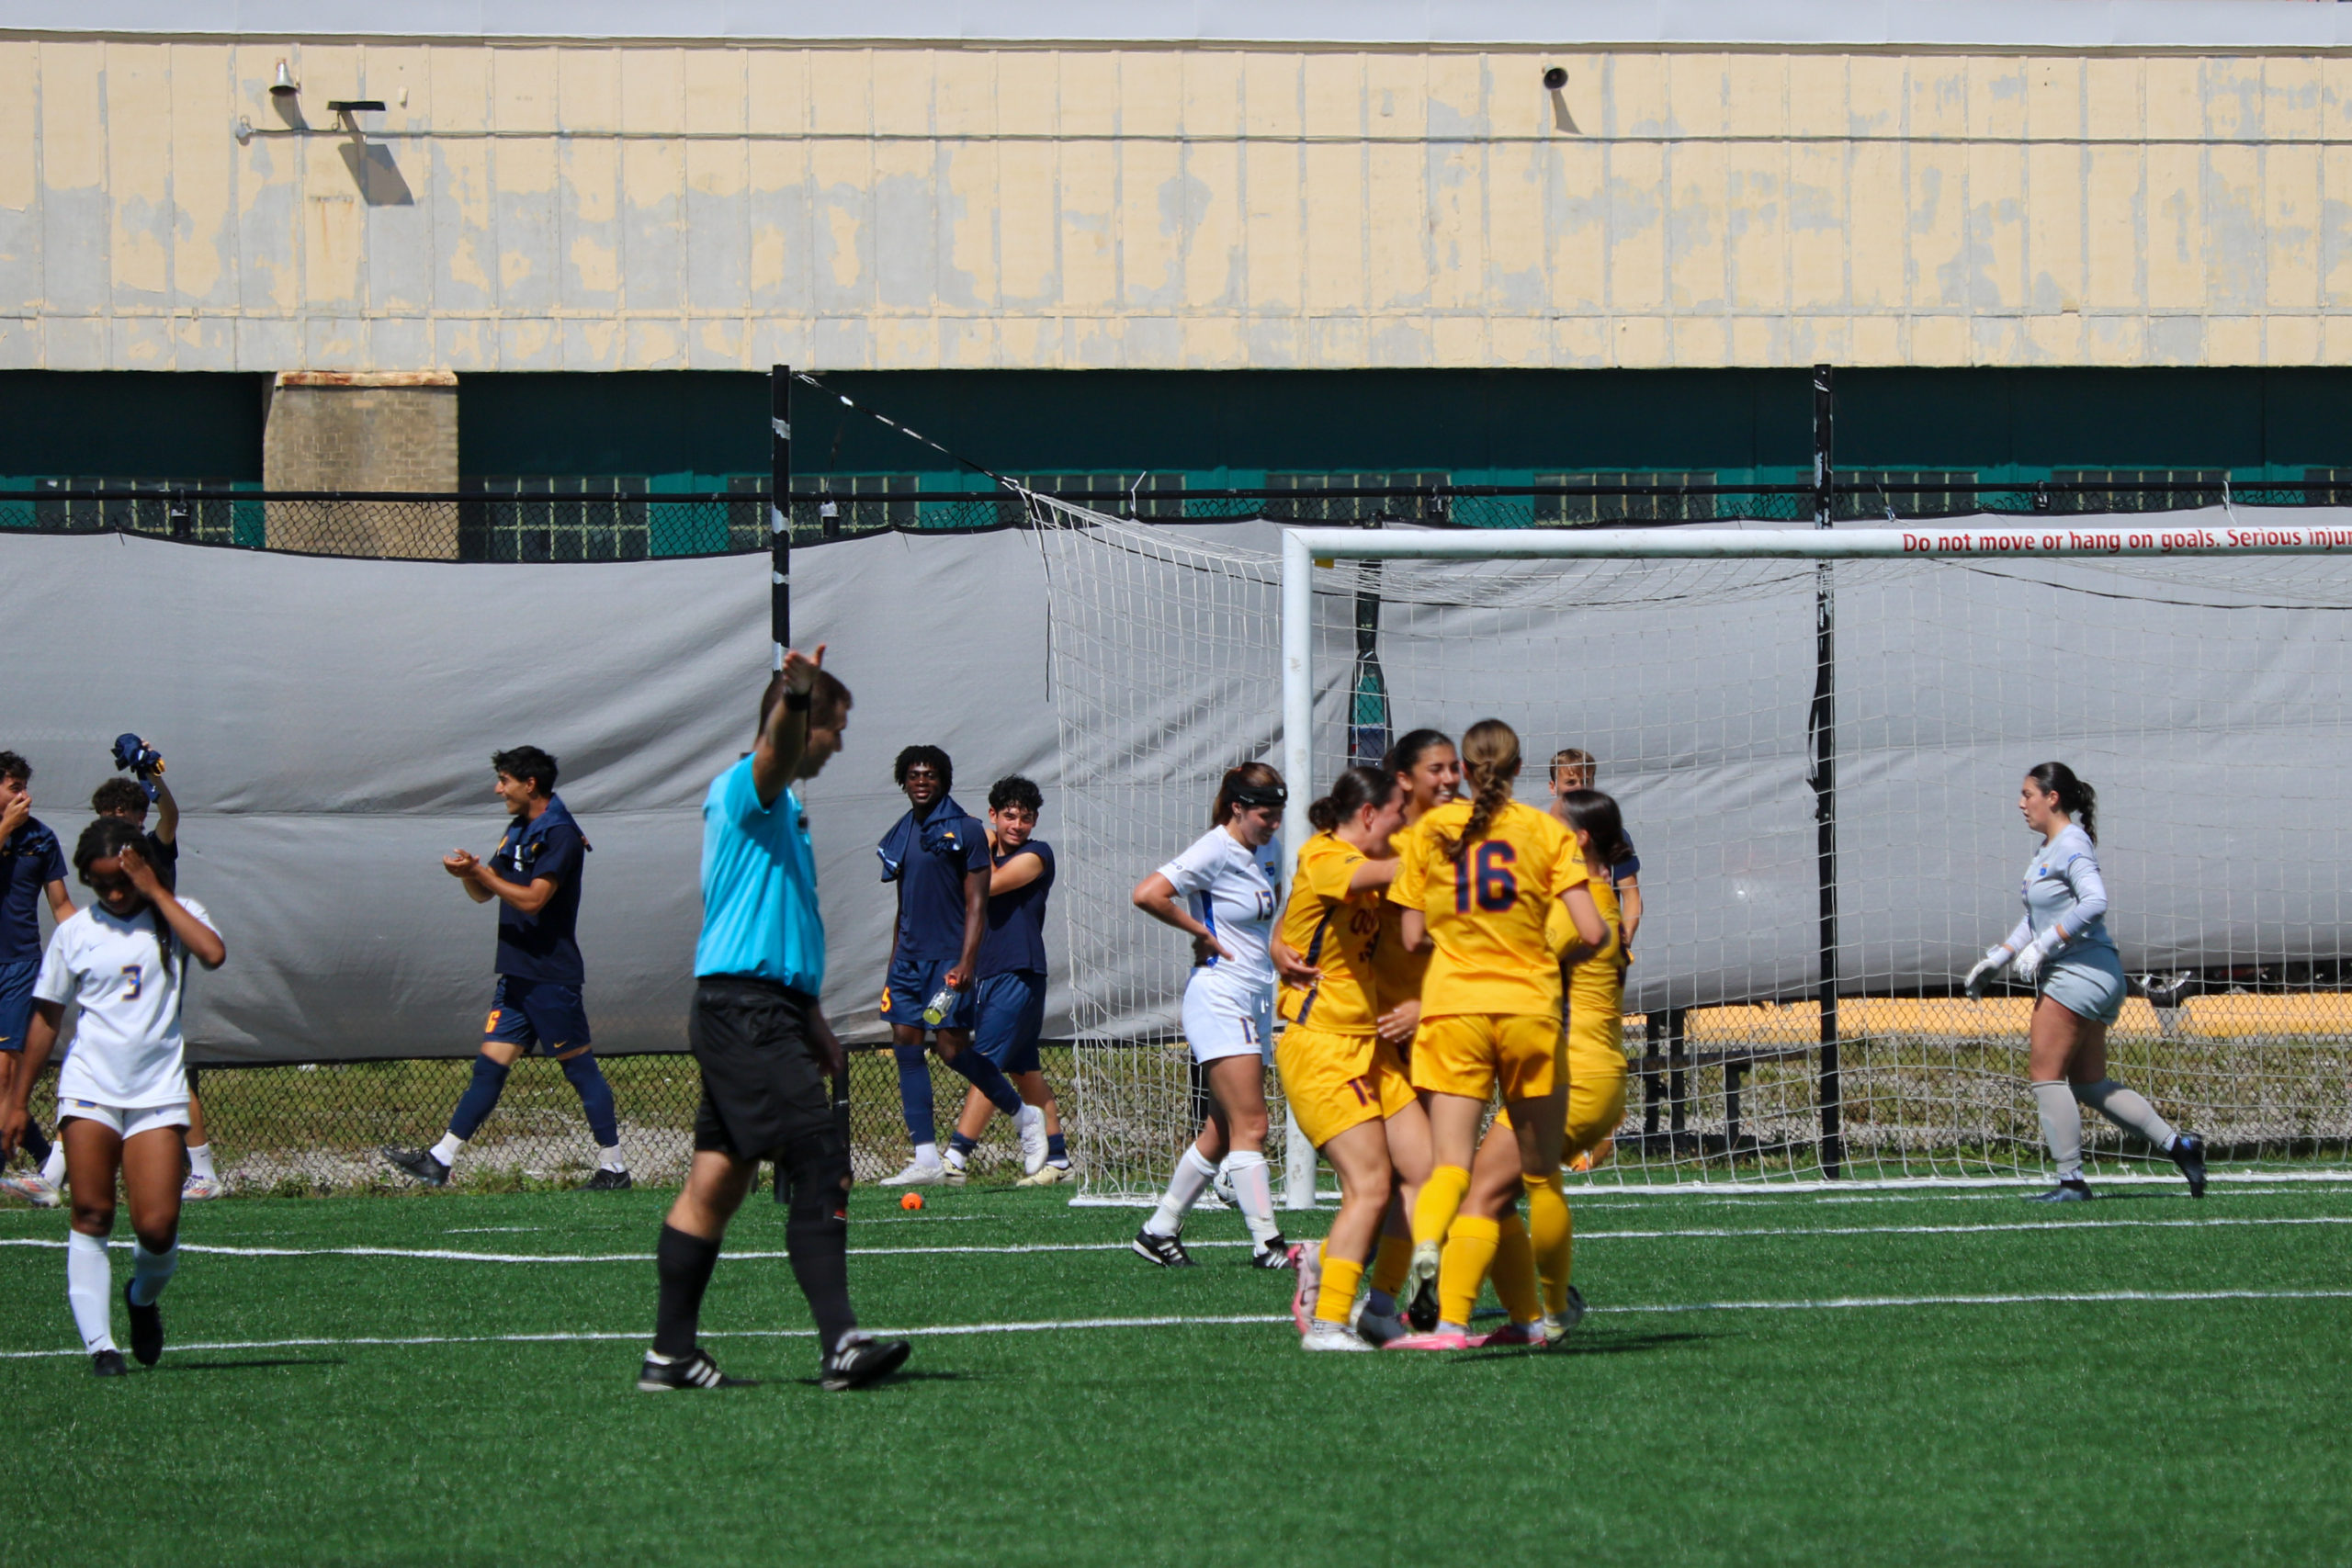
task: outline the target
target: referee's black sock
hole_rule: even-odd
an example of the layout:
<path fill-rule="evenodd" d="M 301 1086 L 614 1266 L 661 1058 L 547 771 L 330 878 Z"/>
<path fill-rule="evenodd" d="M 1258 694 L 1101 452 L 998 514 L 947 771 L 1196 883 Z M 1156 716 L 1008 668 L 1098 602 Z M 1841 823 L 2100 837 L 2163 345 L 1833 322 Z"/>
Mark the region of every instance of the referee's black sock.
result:
<path fill-rule="evenodd" d="M 790 1265 L 817 1325 L 821 1351 L 829 1354 L 855 1325 L 847 1285 L 846 1246 L 847 1157 L 831 1136 L 804 1144 L 791 1155 L 792 1192 L 786 1231 Z"/>
<path fill-rule="evenodd" d="M 690 1354 L 695 1347 L 700 1304 L 720 1253 L 720 1241 L 698 1237 L 665 1224 L 660 1234 L 656 1258 L 660 1287 L 654 1353 L 676 1359 Z"/>

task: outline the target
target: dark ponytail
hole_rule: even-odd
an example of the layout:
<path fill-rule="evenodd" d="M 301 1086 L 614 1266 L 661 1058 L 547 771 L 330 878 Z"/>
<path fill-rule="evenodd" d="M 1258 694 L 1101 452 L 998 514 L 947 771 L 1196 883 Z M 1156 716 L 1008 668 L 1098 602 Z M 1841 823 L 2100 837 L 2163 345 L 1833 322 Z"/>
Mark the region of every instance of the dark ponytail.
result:
<path fill-rule="evenodd" d="M 2046 761 L 2030 770 L 2027 775 L 2045 793 L 2053 793 L 2057 795 L 2060 808 L 2067 813 L 2095 845 L 2098 838 L 2096 826 L 2097 795 L 2093 786 L 2082 780 L 2064 762 Z"/>
<path fill-rule="evenodd" d="M 1317 832 L 1330 832 L 1351 819 L 1367 806 L 1376 809 L 1385 807 L 1399 789 L 1397 775 L 1384 769 L 1353 765 L 1340 773 L 1329 795 L 1313 802 L 1306 810 L 1309 823 Z"/>
<path fill-rule="evenodd" d="M 1571 829 L 1589 834 L 1594 853 L 1611 866 L 1630 857 L 1632 846 L 1626 836 L 1618 803 L 1610 795 L 1598 790 L 1579 789 L 1560 797 Z"/>
<path fill-rule="evenodd" d="M 1270 765 L 1262 762 L 1248 762 L 1227 770 L 1223 776 L 1213 809 L 1212 828 L 1223 826 L 1230 819 L 1237 803 L 1280 808 L 1286 800 L 1286 789 L 1281 774 Z"/>
<path fill-rule="evenodd" d="M 1431 728 L 1419 728 L 1409 732 L 1396 741 L 1384 755 L 1380 766 L 1383 771 L 1400 777 L 1411 772 L 1425 753 L 1436 746 L 1453 746 L 1452 739 L 1441 731 Z"/>

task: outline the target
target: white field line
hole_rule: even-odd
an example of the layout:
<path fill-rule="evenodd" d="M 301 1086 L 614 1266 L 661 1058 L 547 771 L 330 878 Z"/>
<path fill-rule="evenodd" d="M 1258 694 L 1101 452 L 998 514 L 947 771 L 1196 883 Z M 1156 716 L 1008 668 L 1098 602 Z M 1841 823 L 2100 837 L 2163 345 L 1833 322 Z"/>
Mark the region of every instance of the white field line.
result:
<path fill-rule="evenodd" d="M 2022 1220 L 2009 1223 L 1804 1227 L 1690 1227 L 1670 1229 L 1585 1231 L 1577 1238 L 1583 1243 L 1612 1239 L 1721 1239 L 1950 1235 L 2128 1229 L 2189 1229 L 2352 1225 L 2352 1215 L 2224 1217 L 2202 1219 Z M 300 1248 L 182 1243 L 184 1252 L 241 1258 L 358 1257 L 502 1264 L 649 1263 L 652 1254 L 529 1254 L 383 1247 Z M 1127 1251 L 1130 1243 L 1111 1242 L 990 1246 L 880 1247 L 849 1248 L 854 1257 L 1004 1256 Z M 0 1238 L 0 1247 L 62 1249 L 66 1244 L 58 1238 Z M 721 1260 L 773 1260 L 789 1258 L 783 1249 L 722 1252 Z M 1188 1244 L 1192 1249 L 1242 1247 L 1252 1244 L 1238 1240 L 1206 1240 Z M 116 1250 L 130 1250 L 134 1243 L 119 1239 L 108 1243 Z"/>
<path fill-rule="evenodd" d="M 2125 1291 L 1641 1303 L 1590 1308 L 1597 1314 L 1786 1312 L 2040 1304 L 2164 1303 L 2352 1300 L 2352 1290 L 2241 1290 L 2199 1292 Z M 282 1348 L 550 1343 L 645 1342 L 645 1330 L 459 1336 L 366 1337 L 303 1337 L 252 1341 L 188 1342 L 167 1347 L 172 1352 L 265 1350 Z M 1288 1314 L 1228 1314 L 1191 1316 L 1173 1315 L 948 1325 L 870 1330 L 878 1337 L 905 1336 L 933 1337 L 1128 1328 L 1287 1325 Z M 813 1329 L 704 1331 L 705 1338 L 808 1338 Z M 75 1358 L 86 1353 L 78 1348 L 0 1351 L 0 1360 Z"/>
<path fill-rule="evenodd" d="M 1625 1198 L 1688 1201 L 1762 1201 L 1828 1194 L 1888 1192 L 1911 1197 L 1992 1196 L 1965 1190 L 1986 1188 L 2009 1189 L 2048 1186 L 2053 1179 L 2046 1173 L 2003 1177 L 1929 1177 L 1853 1179 L 1760 1180 L 1750 1183 L 1718 1181 L 1642 1184 L 1569 1180 L 1565 1186 L 1571 1201 Z M 2214 1171 L 2209 1177 L 2213 1185 L 2277 1182 L 2334 1186 L 2352 1184 L 2352 1172 Z M 1069 1206 L 1149 1210 L 1157 1204 L 1157 1196 L 1081 1195 L 1069 1199 Z M 2182 1179 L 2173 1171 L 2097 1174 L 2093 1179 L 2100 1186 L 2164 1185 L 2178 1183 Z M 1337 1191 L 1317 1191 L 1318 1207 L 1337 1204 Z"/>

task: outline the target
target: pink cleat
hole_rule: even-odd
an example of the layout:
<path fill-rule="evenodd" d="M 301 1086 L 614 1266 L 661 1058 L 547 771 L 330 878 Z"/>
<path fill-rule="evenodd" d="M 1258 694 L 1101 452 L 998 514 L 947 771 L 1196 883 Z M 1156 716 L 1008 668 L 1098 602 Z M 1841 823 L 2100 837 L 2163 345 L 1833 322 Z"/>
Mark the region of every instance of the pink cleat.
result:
<path fill-rule="evenodd" d="M 1459 1351 L 1474 1348 L 1474 1342 L 1466 1334 L 1442 1328 L 1427 1333 L 1411 1334 L 1388 1341 L 1382 1348 L 1388 1350 L 1426 1351 Z"/>
<path fill-rule="evenodd" d="M 1547 1342 L 1547 1335 L 1541 1321 L 1532 1325 L 1510 1324 L 1484 1336 L 1472 1338 L 1469 1343 L 1472 1348 L 1492 1348 L 1514 1347 L 1544 1347 Z"/>
<path fill-rule="evenodd" d="M 1296 1284 L 1292 1303 L 1292 1309 L 1295 1324 L 1302 1337 L 1309 1334 L 1319 1292 L 1321 1268 L 1320 1244 L 1302 1244 L 1297 1250 Z"/>

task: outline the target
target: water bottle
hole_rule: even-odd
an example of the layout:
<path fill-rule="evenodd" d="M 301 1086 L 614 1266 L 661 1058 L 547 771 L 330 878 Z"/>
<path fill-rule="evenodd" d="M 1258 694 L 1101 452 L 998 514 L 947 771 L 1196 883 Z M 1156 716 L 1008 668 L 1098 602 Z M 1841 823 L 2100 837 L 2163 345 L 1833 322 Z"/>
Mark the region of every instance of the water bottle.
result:
<path fill-rule="evenodd" d="M 952 989 L 943 985 L 931 998 L 922 1013 L 923 1023 L 928 1027 L 935 1029 L 943 1025 L 953 1010 L 957 994 Z"/>

